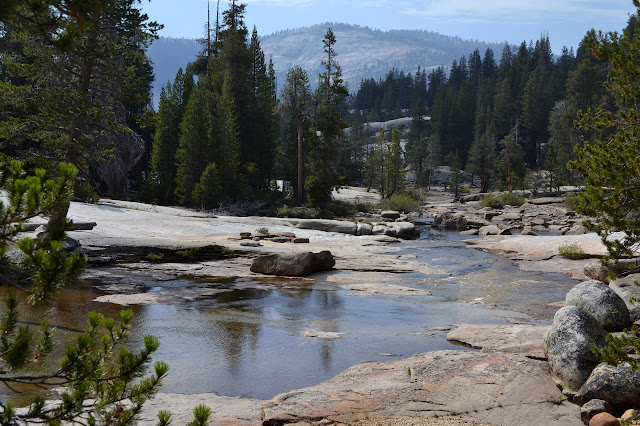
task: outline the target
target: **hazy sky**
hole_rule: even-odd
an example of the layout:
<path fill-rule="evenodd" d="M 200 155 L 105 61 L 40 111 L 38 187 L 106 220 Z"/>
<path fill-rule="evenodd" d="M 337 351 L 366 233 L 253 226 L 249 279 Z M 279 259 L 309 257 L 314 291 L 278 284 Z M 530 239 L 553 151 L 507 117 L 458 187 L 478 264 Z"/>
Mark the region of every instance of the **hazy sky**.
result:
<path fill-rule="evenodd" d="M 384 30 L 395 29 L 423 29 L 464 38 L 495 42 L 507 41 L 514 44 L 539 38 L 542 33 L 548 34 L 554 53 L 559 53 L 563 45 L 576 47 L 588 29 L 609 31 L 613 30 L 620 31 L 626 24 L 629 14 L 636 11 L 631 0 L 395 0 L 246 0 L 247 8 L 245 21 L 250 30 L 255 24 L 261 37 L 281 30 L 329 22 L 356 24 Z M 142 0 L 142 7 L 151 19 L 166 25 L 160 34 L 164 36 L 198 38 L 203 36 L 208 0 Z M 216 0 L 211 0 L 212 19 L 215 19 Z M 220 0 L 221 11 L 227 8 L 228 0 Z"/>

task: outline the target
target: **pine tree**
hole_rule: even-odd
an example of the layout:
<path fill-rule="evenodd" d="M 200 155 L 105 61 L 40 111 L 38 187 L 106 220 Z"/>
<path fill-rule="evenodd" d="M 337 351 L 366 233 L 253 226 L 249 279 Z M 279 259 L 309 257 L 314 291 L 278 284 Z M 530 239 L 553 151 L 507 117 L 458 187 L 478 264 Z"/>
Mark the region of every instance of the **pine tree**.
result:
<path fill-rule="evenodd" d="M 199 182 L 201 174 L 209 163 L 209 132 L 210 114 L 206 88 L 204 81 L 199 81 L 194 87 L 186 106 L 183 119 L 180 125 L 179 145 L 176 155 L 177 166 L 175 195 L 178 201 L 183 204 L 191 204 L 194 187 Z"/>
<path fill-rule="evenodd" d="M 392 129 L 391 142 L 386 148 L 385 169 L 386 190 L 384 191 L 386 198 L 390 197 L 400 190 L 403 184 L 404 175 L 403 158 L 402 149 L 400 143 L 400 136 L 397 126 Z"/>
<path fill-rule="evenodd" d="M 297 198 L 299 203 L 304 202 L 303 181 L 303 125 L 309 117 L 311 110 L 311 95 L 307 73 L 301 67 L 297 66 L 290 69 L 286 76 L 286 82 L 281 94 L 281 111 L 293 121 L 297 131 L 297 160 L 298 168 L 297 180 L 298 184 L 297 191 Z"/>
<path fill-rule="evenodd" d="M 615 104 L 613 110 L 606 105 L 582 113 L 579 118 L 579 125 L 582 129 L 594 132 L 594 136 L 577 149 L 578 160 L 570 163 L 570 167 L 584 176 L 587 186 L 578 198 L 577 211 L 597 219 L 586 223 L 589 229 L 598 232 L 612 259 L 633 256 L 640 242 L 640 141 L 640 114 L 637 109 L 640 89 L 636 63 L 640 52 L 640 37 L 636 34 L 637 28 L 627 29 L 621 34 L 613 32 L 608 34 L 589 32 L 585 41 L 588 48 L 599 59 L 608 62 L 611 66 L 610 80 L 605 87 L 615 93 Z M 625 238 L 608 238 L 617 230 L 625 233 Z M 640 13 L 640 1 L 634 0 L 634 4 Z"/>
<path fill-rule="evenodd" d="M 335 59 L 337 55 L 335 51 L 336 38 L 330 27 L 323 39 L 323 43 L 326 59 L 322 61 L 324 72 L 319 76 L 320 84 L 317 90 L 317 95 L 319 102 L 317 128 L 321 133 L 320 138 L 314 138 L 316 143 L 311 145 L 309 160 L 309 176 L 307 176 L 305 184 L 310 204 L 314 206 L 321 206 L 326 204 L 330 199 L 332 188 L 339 183 L 336 168 L 338 157 L 338 151 L 343 128 L 348 124 L 342 119 L 341 111 L 343 103 L 348 96 L 348 92 L 342 78 L 341 68 Z"/>

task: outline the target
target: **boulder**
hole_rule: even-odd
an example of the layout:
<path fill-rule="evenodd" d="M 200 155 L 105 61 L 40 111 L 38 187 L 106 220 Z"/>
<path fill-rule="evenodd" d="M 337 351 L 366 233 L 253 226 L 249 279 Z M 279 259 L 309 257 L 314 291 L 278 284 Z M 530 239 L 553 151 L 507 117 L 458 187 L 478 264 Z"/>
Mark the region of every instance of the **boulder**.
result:
<path fill-rule="evenodd" d="M 389 219 L 394 220 L 400 218 L 400 214 L 398 211 L 388 210 L 386 211 L 382 211 L 381 213 L 381 217 L 384 219 Z"/>
<path fill-rule="evenodd" d="M 526 227 L 521 231 L 520 235 L 538 236 L 540 235 L 535 232 L 529 227 Z"/>
<path fill-rule="evenodd" d="M 560 203 L 564 203 L 565 199 L 564 197 L 543 197 L 539 198 L 533 198 L 528 200 L 528 203 L 536 205 L 556 204 Z"/>
<path fill-rule="evenodd" d="M 581 409 L 581 420 L 587 425 L 593 416 L 604 412 L 609 413 L 613 410 L 612 409 L 611 405 L 606 401 L 598 399 L 594 399 L 584 404 Z"/>
<path fill-rule="evenodd" d="M 501 229 L 498 226 L 494 225 L 488 225 L 490 226 L 485 226 L 479 229 L 478 235 L 484 236 L 489 235 L 498 235 L 501 233 Z"/>
<path fill-rule="evenodd" d="M 466 229 L 468 224 L 467 225 L 467 220 L 462 214 L 451 212 L 445 212 L 436 216 L 431 226 L 436 228 L 457 229 Z"/>
<path fill-rule="evenodd" d="M 574 401 L 580 405 L 594 399 L 598 399 L 606 401 L 615 409 L 625 409 L 631 407 L 636 407 L 640 405 L 640 371 L 633 371 L 632 367 L 627 363 L 622 363 L 617 366 L 613 366 L 606 363 L 600 363 L 593 371 L 587 380 L 576 395 Z"/>
<path fill-rule="evenodd" d="M 621 273 L 627 271 L 640 267 L 640 259 L 621 259 L 610 265 L 604 266 L 601 261 L 588 263 L 584 267 L 584 274 L 589 278 L 608 283 L 611 281 L 609 273 L 611 272 L 616 275 Z"/>
<path fill-rule="evenodd" d="M 254 259 L 250 268 L 252 272 L 270 275 L 287 276 L 305 276 L 315 272 L 330 269 L 335 265 L 335 261 L 332 255 L 329 251 L 323 251 L 319 253 L 306 252 L 294 253 L 284 253 L 260 256 Z"/>
<path fill-rule="evenodd" d="M 359 222 L 357 225 L 356 235 L 360 236 L 365 235 L 372 235 L 373 233 L 373 227 L 371 224 Z"/>
<path fill-rule="evenodd" d="M 570 229 L 564 234 L 569 236 L 574 235 L 582 235 L 587 233 L 587 231 L 583 226 L 579 225 L 578 225 L 570 228 Z"/>
<path fill-rule="evenodd" d="M 640 284 L 640 274 L 631 274 L 626 277 L 610 282 L 609 287 L 621 297 L 629 310 L 631 321 L 636 321 L 640 320 L 640 304 L 636 303 L 632 303 L 632 299 L 640 299 L 640 286 L 635 283 Z"/>
<path fill-rule="evenodd" d="M 357 227 L 356 223 L 348 221 L 313 219 L 308 219 L 306 220 L 300 220 L 295 226 L 300 229 L 309 229 L 328 232 L 333 232 L 354 235 L 356 235 Z"/>
<path fill-rule="evenodd" d="M 545 335 L 543 341 L 544 354 L 547 358 L 551 374 L 555 383 L 565 395 L 572 396 L 580 390 L 581 386 L 585 383 L 592 371 L 601 362 L 591 349 L 595 346 L 600 347 L 605 346 L 605 341 L 606 332 L 599 322 L 591 315 L 583 309 L 577 306 L 562 307 L 555 315 L 553 325 Z"/>
<path fill-rule="evenodd" d="M 396 230 L 395 231 L 395 236 L 399 238 L 408 239 L 415 238 L 419 236 L 420 232 L 418 228 L 413 224 L 409 222 L 394 222 L 389 224 L 389 228 Z"/>
<path fill-rule="evenodd" d="M 618 426 L 621 424 L 616 417 L 609 413 L 604 412 L 594 416 L 589 422 L 589 426 Z"/>
<path fill-rule="evenodd" d="M 596 318 L 606 331 L 620 331 L 631 324 L 629 311 L 622 298 L 616 292 L 600 281 L 591 280 L 582 282 L 577 285 L 568 292 L 565 300 L 566 306 L 579 306 Z"/>

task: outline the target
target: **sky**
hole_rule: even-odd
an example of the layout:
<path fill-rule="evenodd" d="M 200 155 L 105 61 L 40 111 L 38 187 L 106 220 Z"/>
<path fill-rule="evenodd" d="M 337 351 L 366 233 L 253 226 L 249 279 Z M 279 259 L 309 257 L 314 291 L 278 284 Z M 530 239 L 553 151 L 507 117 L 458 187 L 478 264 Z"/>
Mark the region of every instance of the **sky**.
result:
<path fill-rule="evenodd" d="M 245 22 L 250 31 L 255 25 L 261 37 L 281 30 L 292 29 L 328 22 L 355 24 L 381 30 L 402 29 L 413 29 L 426 30 L 473 40 L 519 44 L 523 41 L 538 40 L 542 34 L 548 35 L 554 53 L 560 53 L 563 46 L 576 48 L 588 30 L 620 31 L 625 27 L 630 13 L 635 12 L 632 0 L 395 0 L 243 0 L 247 5 Z M 142 0 L 142 8 L 149 18 L 165 25 L 160 35 L 168 37 L 199 38 L 203 36 L 207 15 L 207 0 Z M 216 0 L 211 0 L 212 21 L 215 21 Z M 225 10 L 230 2 L 226 0 L 220 0 L 220 11 Z"/>

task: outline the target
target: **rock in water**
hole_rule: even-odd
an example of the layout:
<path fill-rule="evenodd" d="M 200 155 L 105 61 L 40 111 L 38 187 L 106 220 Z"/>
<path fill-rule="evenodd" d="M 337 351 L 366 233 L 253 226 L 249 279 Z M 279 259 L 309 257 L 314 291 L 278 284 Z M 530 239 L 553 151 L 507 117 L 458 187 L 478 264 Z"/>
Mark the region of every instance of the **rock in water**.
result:
<path fill-rule="evenodd" d="M 617 293 L 604 283 L 594 280 L 590 280 L 578 284 L 567 293 L 566 298 L 566 306 L 579 306 L 596 318 L 606 331 L 619 331 L 630 325 L 630 318 L 629 311 L 623 300 Z"/>
<path fill-rule="evenodd" d="M 330 269 L 335 265 L 335 261 L 332 255 L 329 251 L 323 251 L 319 253 L 306 252 L 294 253 L 284 253 L 260 256 L 254 259 L 250 268 L 252 272 L 270 275 L 287 276 L 305 276 L 315 272 Z"/>
<path fill-rule="evenodd" d="M 445 212 L 437 216 L 436 216 L 431 226 L 435 228 L 458 229 L 463 229 L 463 230 L 467 228 L 467 219 L 462 215 L 458 213 L 449 212 Z"/>
<path fill-rule="evenodd" d="M 640 405 L 640 371 L 634 371 L 628 363 L 622 363 L 617 366 L 613 366 L 606 363 L 600 363 L 593 371 L 588 379 L 584 384 L 576 395 L 574 401 L 580 405 L 585 403 L 594 399 L 598 399 L 606 401 L 615 409 L 622 409 L 632 407 L 636 407 Z"/>
<path fill-rule="evenodd" d="M 551 374 L 555 383 L 565 395 L 572 396 L 577 393 L 589 377 L 592 371 L 600 362 L 591 349 L 595 346 L 602 348 L 605 344 L 606 331 L 595 318 L 583 309 L 577 306 L 568 306 L 561 309 L 555 314 L 553 325 L 545 335 L 543 343 L 544 352 L 547 358 Z"/>

